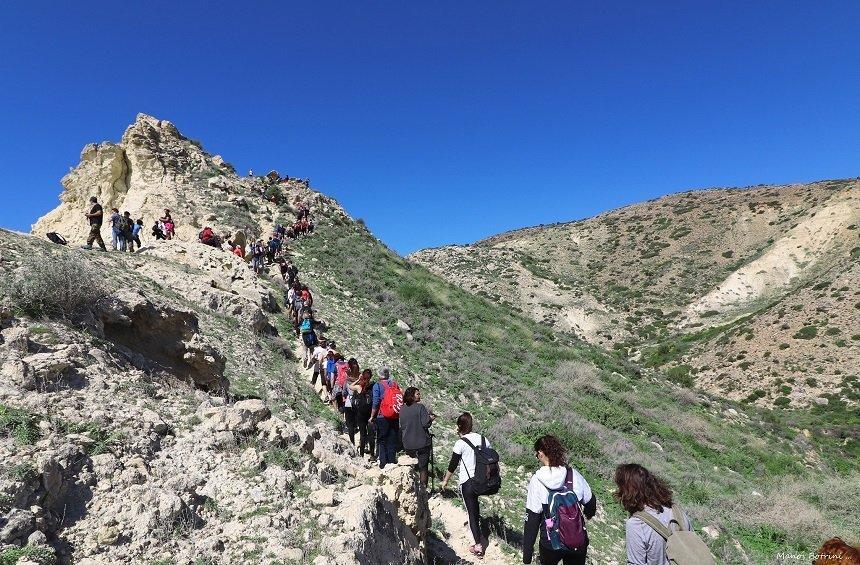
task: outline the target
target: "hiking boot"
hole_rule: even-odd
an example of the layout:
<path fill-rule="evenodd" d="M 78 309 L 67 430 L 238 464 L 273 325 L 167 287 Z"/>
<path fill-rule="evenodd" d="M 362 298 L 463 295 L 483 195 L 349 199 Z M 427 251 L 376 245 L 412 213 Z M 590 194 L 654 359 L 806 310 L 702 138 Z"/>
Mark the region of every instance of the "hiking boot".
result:
<path fill-rule="evenodd" d="M 92 245 L 83 245 L 82 244 L 81 249 L 85 249 L 90 250 L 92 249 Z"/>

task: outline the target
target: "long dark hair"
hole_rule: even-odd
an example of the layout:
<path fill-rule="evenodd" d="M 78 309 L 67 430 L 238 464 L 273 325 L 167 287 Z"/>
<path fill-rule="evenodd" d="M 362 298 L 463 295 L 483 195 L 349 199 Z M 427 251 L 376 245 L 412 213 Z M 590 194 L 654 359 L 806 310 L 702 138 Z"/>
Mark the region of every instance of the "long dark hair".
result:
<path fill-rule="evenodd" d="M 672 508 L 672 492 L 663 481 L 638 464 L 632 463 L 618 465 L 615 473 L 614 480 L 618 489 L 613 495 L 630 514 L 644 510 L 644 506 L 649 506 L 658 512 L 662 512 L 664 508 Z"/>
<path fill-rule="evenodd" d="M 548 457 L 550 466 L 557 467 L 566 465 L 566 450 L 557 438 L 552 435 L 545 435 L 538 438 L 534 443 L 534 448 L 535 452 L 541 451 Z"/>

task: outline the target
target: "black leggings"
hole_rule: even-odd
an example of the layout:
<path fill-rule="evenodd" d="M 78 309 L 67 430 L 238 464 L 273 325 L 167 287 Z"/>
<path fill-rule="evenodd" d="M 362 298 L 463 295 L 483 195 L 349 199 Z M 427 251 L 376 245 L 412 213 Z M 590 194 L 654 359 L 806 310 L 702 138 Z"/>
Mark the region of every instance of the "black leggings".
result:
<path fill-rule="evenodd" d="M 560 562 L 564 565 L 584 565 L 586 562 L 586 555 L 584 551 L 581 555 L 577 554 L 572 555 L 568 553 L 563 552 L 544 547 L 542 544 L 539 544 L 539 556 L 541 565 L 558 565 Z"/>
<path fill-rule="evenodd" d="M 460 486 L 461 496 L 467 511 L 470 529 L 476 544 L 482 543 L 481 539 L 480 520 L 480 508 L 479 497 L 474 491 L 471 484 L 471 479 Z"/>
<path fill-rule="evenodd" d="M 361 455 L 365 455 L 365 448 L 366 446 L 369 454 L 375 456 L 375 433 L 371 434 L 368 433 L 368 428 L 371 411 L 356 411 L 356 417 L 359 436 L 359 450 Z"/>
<path fill-rule="evenodd" d="M 355 436 L 357 424 L 357 414 L 355 410 L 351 407 L 345 407 L 344 411 L 345 417 L 345 421 L 347 430 L 351 443 L 355 446 Z"/>

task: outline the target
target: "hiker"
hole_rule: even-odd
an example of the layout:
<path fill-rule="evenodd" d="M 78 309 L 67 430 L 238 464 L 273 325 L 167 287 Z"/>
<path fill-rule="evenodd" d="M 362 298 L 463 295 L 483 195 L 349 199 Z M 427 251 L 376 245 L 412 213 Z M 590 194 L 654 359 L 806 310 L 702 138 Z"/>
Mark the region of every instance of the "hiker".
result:
<path fill-rule="evenodd" d="M 142 219 L 138 219 L 133 225 L 132 232 L 132 240 L 131 251 L 134 251 L 134 244 L 136 243 L 139 251 L 142 246 L 140 235 L 144 225 Z"/>
<path fill-rule="evenodd" d="M 348 435 L 352 444 L 355 445 L 355 435 L 357 428 L 357 413 L 353 405 L 353 391 L 352 387 L 358 383 L 361 376 L 359 364 L 355 358 L 350 358 L 347 363 L 347 369 L 346 380 L 343 386 L 344 418 Z"/>
<path fill-rule="evenodd" d="M 523 563 L 532 563 L 534 543 L 539 531 L 539 557 L 541 565 L 585 565 L 588 540 L 583 517 L 590 519 L 596 514 L 596 498 L 587 482 L 577 470 L 568 466 L 565 449 L 554 435 L 543 435 L 534 442 L 534 453 L 541 466 L 533 475 L 528 484 L 526 502 L 526 518 L 523 534 Z M 560 532 L 559 538 L 568 542 L 559 544 L 558 539 L 553 539 L 550 534 L 556 535 L 554 530 Z M 554 526 L 547 533 L 547 525 L 551 519 Z M 572 493 L 575 497 L 561 498 L 565 493 Z M 567 507 L 565 511 L 557 511 L 563 506 Z M 550 498 L 556 493 L 555 502 Z"/>
<path fill-rule="evenodd" d="M 169 209 L 164 209 L 164 216 L 158 220 L 162 223 L 164 235 L 166 240 L 171 240 L 175 234 L 175 225 L 173 220 Z"/>
<path fill-rule="evenodd" d="M 692 526 L 689 519 L 679 506 L 673 506 L 672 492 L 664 482 L 640 465 L 633 463 L 618 465 L 614 478 L 617 488 L 614 496 L 631 516 L 625 522 L 627 562 L 634 565 L 663 565 L 669 563 L 666 551 L 667 541 L 658 531 L 661 526 L 666 529 L 670 528 L 670 522 L 676 522 L 670 529 L 691 530 Z"/>
<path fill-rule="evenodd" d="M 298 276 L 298 269 L 291 261 L 282 259 L 280 263 L 280 269 L 282 277 L 284 281 L 288 286 L 292 287 L 296 281 Z"/>
<path fill-rule="evenodd" d="M 99 247 L 102 251 L 107 251 L 106 247 L 100 232 L 103 221 L 103 209 L 94 195 L 90 199 L 91 207 L 90 212 L 84 214 L 89 221 L 90 229 L 88 237 L 84 249 L 91 249 L 94 241 L 98 243 Z"/>
<path fill-rule="evenodd" d="M 120 229 L 123 241 L 122 251 L 133 251 L 133 232 L 134 222 L 129 211 L 125 211 L 121 220 L 121 224 Z"/>
<path fill-rule="evenodd" d="M 204 244 L 209 246 L 216 247 L 216 248 L 221 246 L 221 238 L 214 234 L 213 230 L 208 225 L 199 233 L 199 241 Z"/>
<path fill-rule="evenodd" d="M 370 419 L 376 427 L 377 444 L 379 459 L 379 467 L 384 469 L 387 463 L 397 464 L 396 449 L 397 438 L 399 427 L 399 414 L 402 403 L 402 396 L 399 385 L 391 378 L 389 367 L 383 367 L 380 371 L 380 380 L 372 387 L 372 410 Z"/>
<path fill-rule="evenodd" d="M 310 355 L 311 360 L 310 365 L 313 370 L 313 374 L 311 382 L 312 385 L 315 389 L 316 382 L 319 377 L 322 383 L 321 372 L 321 367 L 323 364 L 329 350 L 325 338 L 319 338 L 317 344 L 312 351 Z"/>
<path fill-rule="evenodd" d="M 262 239 L 258 239 L 257 243 L 251 245 L 252 261 L 252 266 L 255 273 L 259 275 L 263 273 L 265 266 L 264 264 L 265 250 Z"/>
<path fill-rule="evenodd" d="M 314 321 L 311 314 L 309 312 L 305 312 L 302 317 L 302 321 L 299 327 L 304 348 L 303 355 L 303 363 L 306 368 L 310 366 L 311 353 L 318 343 L 318 339 L 314 330 Z"/>
<path fill-rule="evenodd" d="M 110 222 L 112 229 L 112 246 L 113 250 L 124 250 L 124 243 L 122 235 L 123 224 L 123 220 L 117 208 L 112 208 L 111 211 Z"/>
<path fill-rule="evenodd" d="M 323 383 L 324 383 L 327 393 L 326 403 L 330 403 L 332 398 L 334 382 L 336 373 L 336 364 L 338 355 L 333 345 L 329 345 L 327 355 L 325 361 L 325 370 Z"/>
<path fill-rule="evenodd" d="M 475 491 L 472 479 L 475 475 L 476 462 L 475 447 L 479 445 L 489 448 L 490 444 L 484 437 L 473 431 L 473 419 L 470 413 L 464 412 L 457 418 L 457 431 L 459 438 L 454 444 L 451 458 L 445 475 L 440 485 L 440 489 L 445 489 L 455 470 L 458 470 L 458 483 L 462 500 L 467 511 L 471 533 L 475 543 L 468 548 L 469 552 L 479 558 L 483 557 L 485 549 L 483 543 L 480 526 L 480 509 L 479 496 Z"/>
<path fill-rule="evenodd" d="M 344 396 L 345 388 L 349 371 L 349 363 L 344 359 L 343 355 L 338 354 L 335 364 L 335 373 L 333 385 L 333 402 L 338 411 L 342 413 L 344 412 Z"/>
<path fill-rule="evenodd" d="M 242 259 L 244 259 L 244 251 L 241 246 L 236 244 L 232 242 L 230 242 L 231 248 L 232 246 L 232 250 L 231 252 L 238 257 Z"/>
<path fill-rule="evenodd" d="M 305 307 L 311 309 L 313 306 L 313 297 L 307 285 L 302 285 L 301 290 L 301 298 L 303 302 Z"/>
<path fill-rule="evenodd" d="M 421 402 L 420 390 L 415 387 L 408 387 L 403 396 L 404 405 L 401 409 L 399 421 L 402 444 L 405 452 L 418 460 L 419 477 L 421 486 L 426 489 L 428 482 L 428 469 L 432 446 L 432 438 L 429 432 L 429 427 L 433 424 L 434 417 Z"/>
<path fill-rule="evenodd" d="M 152 236 L 157 240 L 165 240 L 166 236 L 164 232 L 163 224 L 160 220 L 156 220 L 152 228 Z"/>
<path fill-rule="evenodd" d="M 350 386 L 350 393 L 352 397 L 351 404 L 354 411 L 359 434 L 359 441 L 358 456 L 362 458 L 365 454 L 365 447 L 368 448 L 367 454 L 372 460 L 376 457 L 375 448 L 375 438 L 374 434 L 369 434 L 368 426 L 371 419 L 372 407 L 372 385 L 371 381 L 373 373 L 371 369 L 364 369 L 357 382 Z"/>

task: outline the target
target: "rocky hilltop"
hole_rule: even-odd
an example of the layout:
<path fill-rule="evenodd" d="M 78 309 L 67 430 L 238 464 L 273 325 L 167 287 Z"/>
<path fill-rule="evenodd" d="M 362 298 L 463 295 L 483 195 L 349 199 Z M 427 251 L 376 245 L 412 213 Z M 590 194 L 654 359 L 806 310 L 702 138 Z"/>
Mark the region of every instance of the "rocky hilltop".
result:
<path fill-rule="evenodd" d="M 530 228 L 495 236 L 472 245 L 423 250 L 409 258 L 470 291 L 508 305 L 543 323 L 618 352 L 647 366 L 669 369 L 676 378 L 732 398 L 767 404 L 802 406 L 829 402 L 829 394 L 855 404 L 858 398 L 857 368 L 860 364 L 860 293 L 855 282 L 860 276 L 860 181 L 853 179 L 797 185 L 685 192 L 622 208 L 577 222 Z"/>
<path fill-rule="evenodd" d="M 35 224 L 32 236 L 0 232 L 0 563 L 283 563 L 469 563 L 465 512 L 447 496 L 416 497 L 410 458 L 382 471 L 360 457 L 343 433 L 341 417 L 322 401 L 296 354 L 298 346 L 285 312 L 283 283 L 274 266 L 257 275 L 240 257 L 195 241 L 197 231 L 207 224 L 223 235 L 268 236 L 274 224 L 291 222 L 301 202 L 308 205 L 317 227 L 312 234 L 290 241 L 285 251 L 312 289 L 320 331 L 365 367 L 389 366 L 401 386 L 419 385 L 425 402 L 439 417 L 434 428 L 437 478 L 456 438 L 452 421 L 466 409 L 502 455 L 503 491 L 482 501 L 485 530 L 490 542 L 485 563 L 519 563 L 524 487 L 535 467 L 531 444 L 541 433 L 556 433 L 598 497 L 598 515 L 589 524 L 591 561 L 614 564 L 624 556 L 624 514 L 611 498 L 613 467 L 620 462 L 639 461 L 667 479 L 719 561 L 765 563 L 783 550 L 811 551 L 832 534 L 851 540 L 860 528 L 853 501 L 860 498 L 856 412 L 838 397 L 812 411 L 772 411 L 674 383 L 658 371 L 467 290 L 394 253 L 331 199 L 300 182 L 244 177 L 165 121 L 140 114 L 118 144 L 87 145 L 79 166 L 64 179 L 60 206 Z M 143 248 L 131 254 L 78 249 L 88 231 L 82 214 L 91 195 L 149 222 L 171 208 L 180 238 L 155 242 L 145 231 Z M 43 237 L 50 230 L 68 237 L 70 246 L 55 245 Z"/>

